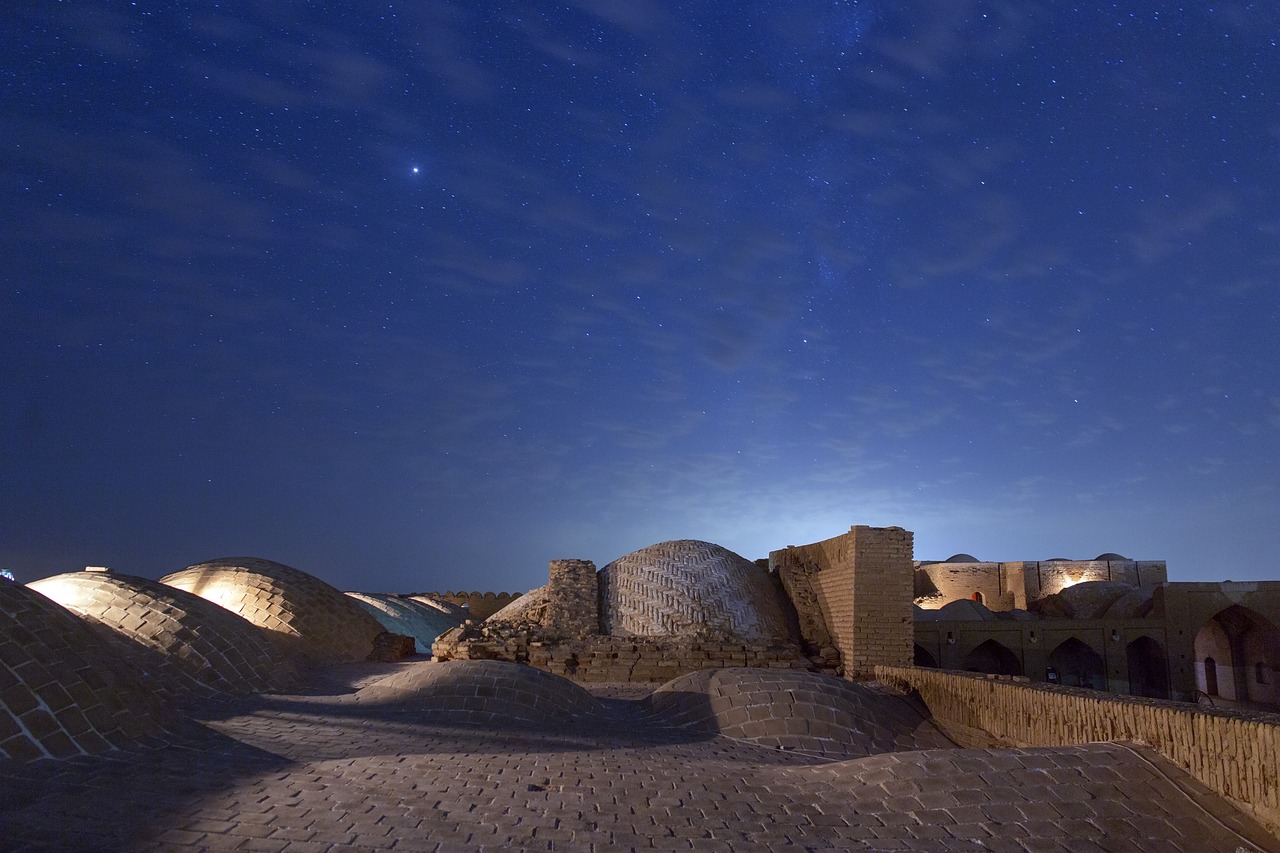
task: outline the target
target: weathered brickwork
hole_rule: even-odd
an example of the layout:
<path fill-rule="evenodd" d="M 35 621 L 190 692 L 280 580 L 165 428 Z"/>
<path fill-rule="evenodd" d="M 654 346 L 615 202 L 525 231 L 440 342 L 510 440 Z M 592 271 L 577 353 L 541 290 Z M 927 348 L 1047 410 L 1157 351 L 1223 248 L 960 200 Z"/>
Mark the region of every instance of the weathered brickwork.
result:
<path fill-rule="evenodd" d="M 546 627 L 549 633 L 568 638 L 582 638 L 600 633 L 599 588 L 595 564 L 590 561 L 571 559 L 551 560 L 549 567 L 548 601 L 546 616 Z"/>
<path fill-rule="evenodd" d="M 770 555 L 770 565 L 782 574 L 784 588 L 801 588 L 807 582 L 819 612 L 800 612 L 802 631 L 807 624 L 812 633 L 805 638 L 811 642 L 821 638 L 815 626 L 822 625 L 830 634 L 840 654 L 846 677 L 866 676 L 875 665 L 903 665 L 912 660 L 913 628 L 911 605 L 913 593 L 912 533 L 901 528 L 875 528 L 856 525 L 844 535 L 804 546 L 793 546 Z M 795 602 L 799 611 L 804 601 Z"/>
<path fill-rule="evenodd" d="M 1187 704 L 1132 697 L 1112 696 L 1081 689 L 1027 684 L 1001 678 L 919 668 L 877 666 L 875 677 L 901 690 L 918 694 L 936 723 L 963 747 L 1011 746 L 1016 747 L 1062 746 L 1105 741 L 1131 741 L 1152 747 L 1192 774 L 1210 789 L 1232 800 L 1275 832 L 1280 826 L 1280 716 L 1272 714 L 1214 711 Z"/>

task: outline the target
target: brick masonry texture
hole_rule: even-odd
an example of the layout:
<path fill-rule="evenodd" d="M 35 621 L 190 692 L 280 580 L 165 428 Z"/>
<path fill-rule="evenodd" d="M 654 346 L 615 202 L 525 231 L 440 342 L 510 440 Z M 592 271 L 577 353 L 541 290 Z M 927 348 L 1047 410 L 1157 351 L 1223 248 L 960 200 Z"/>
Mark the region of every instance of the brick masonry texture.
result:
<path fill-rule="evenodd" d="M 443 593 L 437 592 L 417 593 L 409 597 L 418 598 L 430 598 L 466 609 L 467 617 L 478 621 L 489 617 L 520 597 L 521 593 L 499 592 L 480 592 L 448 591 Z"/>
<path fill-rule="evenodd" d="M 1087 690 L 1020 683 L 984 676 L 911 667 L 876 667 L 876 675 L 886 683 L 918 695 L 941 728 L 963 746 L 1056 746 L 1103 741 L 1130 741 L 1149 746 L 1186 771 L 1210 789 L 1236 803 L 1273 831 L 1280 829 L 1280 717 L 1275 714 L 1211 711 L 1187 704 L 1107 694 Z"/>
<path fill-rule="evenodd" d="M 363 706 L 376 704 L 405 713 L 443 722 L 472 725 L 488 725 L 498 723 L 566 723 L 602 711 L 598 701 L 583 688 L 567 680 L 527 666 L 508 662 L 469 660 L 426 665 L 416 664 L 395 675 L 359 690 L 355 701 Z"/>
<path fill-rule="evenodd" d="M 211 690 L 241 695 L 287 689 L 298 684 L 298 671 L 261 629 L 228 610 L 191 593 L 147 579 L 99 571 L 85 571 L 53 576 L 28 585 L 70 610 L 92 619 L 130 641 L 135 650 L 132 656 L 145 668 L 155 668 L 173 683 L 174 692 Z"/>
<path fill-rule="evenodd" d="M 160 579 L 162 583 L 196 594 L 238 614 L 258 626 L 272 632 L 286 644 L 316 663 L 352 662 L 364 659 L 372 651 L 374 638 L 384 630 L 377 620 L 341 592 L 313 576 L 294 568 L 260 558 L 238 557 L 204 562 Z"/>
<path fill-rule="evenodd" d="M 913 591 L 912 533 L 903 529 L 854 526 L 844 535 L 804 546 L 794 546 L 770 553 L 770 565 L 781 576 L 784 588 L 798 591 L 794 601 L 807 642 L 819 646 L 829 638 L 839 650 L 845 676 L 867 675 L 876 665 L 903 665 L 913 660 L 913 622 L 911 606 Z"/>
<path fill-rule="evenodd" d="M 643 702 L 617 698 L 614 687 L 597 688 L 603 713 L 580 716 L 568 724 L 454 725 L 360 699 L 377 680 L 437 663 L 355 664 L 323 670 L 301 695 L 222 700 L 194 710 L 198 721 L 167 746 L 92 758 L 5 767 L 0 780 L 0 845 L 9 850 L 316 851 L 468 851 L 473 850 L 648 851 L 899 850 L 1003 853 L 1133 851 L 1244 853 L 1278 849 L 1274 840 L 1155 752 L 1111 743 L 1051 749 L 940 749 L 884 753 L 840 761 L 669 726 L 643 713 Z"/>
<path fill-rule="evenodd" d="M 677 540 L 649 546 L 624 556 L 605 566 L 599 573 L 602 633 L 617 636 L 709 636 L 748 640 L 793 640 L 782 597 L 766 571 L 731 551 L 711 543 L 694 540 Z"/>
<path fill-rule="evenodd" d="M 549 565 L 548 602 L 543 624 L 550 634 L 572 638 L 583 638 L 600 633 L 599 583 L 594 562 L 574 559 L 552 560 Z"/>
<path fill-rule="evenodd" d="M 655 716 L 671 724 L 745 740 L 762 746 L 799 751 L 839 760 L 901 750 L 953 747 L 953 743 L 901 696 L 827 675 L 789 670 L 733 668 L 692 672 L 661 686 L 645 700 Z"/>
<path fill-rule="evenodd" d="M 0 581 L 0 757 L 17 762 L 103 753 L 128 747 L 159 735 L 166 721 L 165 708 L 137 671 L 115 656 L 99 635 L 74 614 L 35 591 L 12 581 Z"/>

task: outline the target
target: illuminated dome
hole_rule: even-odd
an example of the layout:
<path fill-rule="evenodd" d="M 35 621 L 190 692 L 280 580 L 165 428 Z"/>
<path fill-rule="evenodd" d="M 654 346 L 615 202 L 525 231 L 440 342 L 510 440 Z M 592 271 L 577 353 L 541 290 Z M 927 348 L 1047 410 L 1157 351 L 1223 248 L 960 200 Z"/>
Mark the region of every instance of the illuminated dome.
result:
<path fill-rule="evenodd" d="M 1086 581 L 1068 587 L 1055 594 L 1030 602 L 1028 608 L 1046 618 L 1096 619 L 1102 617 L 1114 604 L 1137 590 L 1132 584 L 1116 581 Z M 1149 600 L 1149 594 L 1136 597 Z"/>
<path fill-rule="evenodd" d="M 732 668 L 696 671 L 669 681 L 644 700 L 650 711 L 670 724 L 749 741 L 760 745 L 818 754 L 839 760 L 886 752 L 952 746 L 945 737 L 903 698 L 829 676 L 797 670 L 775 670 L 756 668 Z"/>
<path fill-rule="evenodd" d="M 205 562 L 162 578 L 162 583 L 193 593 L 228 609 L 283 640 L 315 662 L 326 663 L 350 662 L 365 659 L 373 649 L 374 638 L 385 631 L 380 623 L 349 597 L 310 574 L 276 562 L 253 557 L 232 557 Z"/>
<path fill-rule="evenodd" d="M 197 692 L 215 690 L 240 695 L 286 689 L 297 682 L 297 672 L 263 631 L 225 608 L 186 591 L 151 580 L 101 571 L 86 571 L 57 575 L 28 585 L 69 610 L 92 619 L 143 648 L 142 666 L 147 667 L 146 654 L 168 675 Z"/>
<path fill-rule="evenodd" d="M 469 613 L 468 609 L 456 604 L 428 595 L 412 595 L 407 597 L 421 604 L 452 616 L 456 616 L 460 620 L 464 620 L 468 617 Z"/>
<path fill-rule="evenodd" d="M 443 609 L 432 607 L 411 598 L 388 594 L 346 592 L 348 596 L 375 618 L 389 632 L 414 637 L 416 652 L 431 655 L 431 645 L 441 634 L 462 623 L 464 617 L 452 615 Z"/>
<path fill-rule="evenodd" d="M 356 700 L 359 704 L 386 706 L 393 710 L 417 714 L 425 722 L 477 725 L 508 724 L 548 724 L 567 723 L 600 710 L 600 704 L 589 692 L 566 679 L 523 664 L 490 660 L 460 660 L 412 665 L 357 692 Z"/>
<path fill-rule="evenodd" d="M 37 592 L 13 581 L 0 580 L 0 674 L 5 679 L 0 694 L 0 757 L 21 761 L 101 753 L 130 746 L 161 732 L 163 709 L 155 694 L 141 680 L 141 676 L 111 654 L 97 633 L 80 618 Z"/>
<path fill-rule="evenodd" d="M 782 601 L 782 593 L 768 573 L 746 559 L 716 544 L 693 540 L 676 540 L 649 546 L 615 560 L 599 571 L 603 633 L 619 636 L 720 636 L 741 641 L 789 639 L 791 632 Z"/>

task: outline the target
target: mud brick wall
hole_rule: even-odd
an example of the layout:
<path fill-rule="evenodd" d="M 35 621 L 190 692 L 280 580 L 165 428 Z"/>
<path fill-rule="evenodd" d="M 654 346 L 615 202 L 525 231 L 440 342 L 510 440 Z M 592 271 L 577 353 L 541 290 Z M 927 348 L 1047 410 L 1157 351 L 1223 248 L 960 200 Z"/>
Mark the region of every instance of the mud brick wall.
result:
<path fill-rule="evenodd" d="M 600 633 L 600 608 L 598 579 L 595 564 L 590 561 L 572 559 L 550 560 L 549 569 L 549 590 L 546 623 L 548 633 L 569 638 L 582 638 Z"/>
<path fill-rule="evenodd" d="M 845 677 L 867 677 L 876 665 L 907 665 L 913 658 L 913 534 L 899 527 L 881 528 L 854 526 L 844 535 L 804 546 L 793 546 L 770 555 L 770 563 L 781 572 L 785 589 L 800 588 L 807 582 L 820 611 L 821 620 L 839 650 Z M 803 626 L 817 624 L 818 615 L 801 610 L 812 606 L 803 595 L 794 601 Z"/>
<path fill-rule="evenodd" d="M 877 666 L 875 677 L 905 692 L 916 691 L 940 727 L 964 747 L 1056 746 L 1105 741 L 1133 741 L 1156 749 L 1214 791 L 1226 797 L 1275 832 L 1280 824 L 1280 715 L 1202 709 L 1192 705 L 1136 697 L 1108 695 L 1082 689 L 1023 683 L 994 677 L 919 668 Z"/>
<path fill-rule="evenodd" d="M 796 643 L 724 643 L 712 640 L 595 637 L 575 642 L 544 641 L 530 634 L 514 634 L 505 637 L 485 636 L 467 638 L 465 629 L 456 629 L 439 638 L 432 647 L 436 660 L 503 660 L 524 663 L 580 683 L 619 682 L 665 682 L 692 671 L 730 667 L 758 667 L 813 670 L 821 668 L 821 658 L 816 662 L 805 657 Z"/>

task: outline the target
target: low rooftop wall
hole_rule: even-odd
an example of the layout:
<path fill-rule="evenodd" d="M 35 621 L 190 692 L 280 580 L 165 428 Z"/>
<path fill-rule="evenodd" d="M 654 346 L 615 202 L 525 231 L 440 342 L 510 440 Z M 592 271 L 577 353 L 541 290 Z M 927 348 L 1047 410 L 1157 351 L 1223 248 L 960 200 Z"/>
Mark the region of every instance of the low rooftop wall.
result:
<path fill-rule="evenodd" d="M 1228 798 L 1274 833 L 1280 829 L 1280 715 L 1203 709 L 1189 704 L 1099 693 L 1095 691 L 1014 681 L 1010 679 L 914 667 L 875 667 L 876 678 L 901 690 L 918 694 L 937 724 L 962 746 L 1056 746 L 1126 739 L 1156 749 L 1214 791 Z"/>

